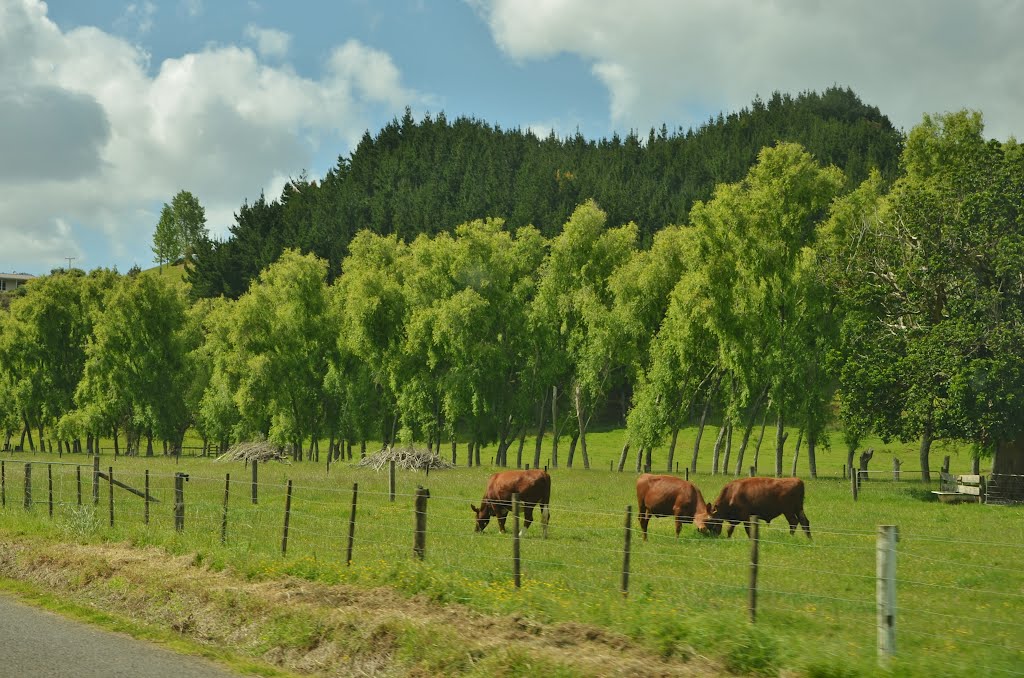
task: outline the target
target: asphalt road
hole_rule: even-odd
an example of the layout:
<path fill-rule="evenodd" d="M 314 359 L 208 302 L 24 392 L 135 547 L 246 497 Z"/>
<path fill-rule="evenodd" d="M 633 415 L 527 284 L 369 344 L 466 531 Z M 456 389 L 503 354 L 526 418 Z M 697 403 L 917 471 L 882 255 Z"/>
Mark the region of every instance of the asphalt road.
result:
<path fill-rule="evenodd" d="M 0 594 L 0 678 L 237 678 L 237 674 L 232 673 L 200 658 L 180 655 L 152 644 L 65 618 L 25 604 L 12 597 Z"/>

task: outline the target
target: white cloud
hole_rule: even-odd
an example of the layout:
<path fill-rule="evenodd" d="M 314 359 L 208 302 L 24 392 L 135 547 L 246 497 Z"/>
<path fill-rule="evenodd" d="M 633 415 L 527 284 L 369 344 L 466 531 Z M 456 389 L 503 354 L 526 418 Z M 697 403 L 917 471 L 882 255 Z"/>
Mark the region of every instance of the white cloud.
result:
<path fill-rule="evenodd" d="M 121 16 L 115 21 L 115 25 L 129 33 L 133 33 L 140 37 L 144 36 L 150 32 L 154 23 L 154 16 L 156 12 L 156 5 L 152 2 L 148 0 L 145 2 L 128 4 Z"/>
<path fill-rule="evenodd" d="M 1024 46 L 1019 29 L 1024 23 L 1024 3 L 993 0 L 965 3 L 954 0 L 899 0 L 882 5 L 849 0 L 635 0 L 630 3 L 605 0 L 468 0 L 487 21 L 497 46 L 516 60 L 543 59 L 563 53 L 581 56 L 608 90 L 613 124 L 643 130 L 661 124 L 699 124 L 708 110 L 732 110 L 748 104 L 757 92 L 764 98 L 776 90 L 794 93 L 836 85 L 851 86 L 867 103 L 874 104 L 906 130 L 921 120 L 922 113 L 971 108 L 984 112 L 988 134 L 996 137 L 1023 136 L 1024 87 L 1020 75 Z"/>
<path fill-rule="evenodd" d="M 351 40 L 336 49 L 324 64 L 321 79 L 301 77 L 289 65 L 269 66 L 253 49 L 217 45 L 162 62 L 150 72 L 148 54 L 125 40 L 89 26 L 63 31 L 47 18 L 45 4 L 31 0 L 0 0 L 0 143 L 5 155 L 0 172 L 0 270 L 47 271 L 68 256 L 79 256 L 76 266 L 145 265 L 150 258 L 149 246 L 160 205 L 182 189 L 193 191 L 206 207 L 211 231 L 222 236 L 243 199 L 257 198 L 260 188 L 278 186 L 277 178 L 310 169 L 314 155 L 323 145 L 336 146 L 358 139 L 373 115 L 399 113 L 406 104 L 418 105 L 423 98 L 401 85 L 401 77 L 388 55 Z"/>
<path fill-rule="evenodd" d="M 204 7 L 203 0 L 181 0 L 180 6 L 184 13 L 191 18 L 196 18 L 204 13 Z"/>
<path fill-rule="evenodd" d="M 258 53 L 265 59 L 282 59 L 287 55 L 291 40 L 291 35 L 280 30 L 263 28 L 250 24 L 244 29 L 245 36 L 256 43 Z"/>

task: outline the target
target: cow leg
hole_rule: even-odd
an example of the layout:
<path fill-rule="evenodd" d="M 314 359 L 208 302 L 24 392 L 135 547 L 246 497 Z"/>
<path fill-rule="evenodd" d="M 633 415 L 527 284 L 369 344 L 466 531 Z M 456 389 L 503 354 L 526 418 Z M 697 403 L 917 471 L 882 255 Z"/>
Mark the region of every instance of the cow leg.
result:
<path fill-rule="evenodd" d="M 684 522 L 684 517 L 680 515 L 675 515 L 675 535 L 678 540 L 681 530 L 681 528 Z"/>
<path fill-rule="evenodd" d="M 737 522 L 729 521 L 727 531 L 727 538 L 731 538 L 733 534 L 735 528 L 738 523 Z"/>
<path fill-rule="evenodd" d="M 500 533 L 506 533 L 506 520 L 508 513 L 508 509 L 499 509 L 497 517 L 497 521 L 499 525 L 499 529 Z"/>
<path fill-rule="evenodd" d="M 542 536 L 545 540 L 547 537 L 548 529 L 548 525 L 550 517 L 550 513 L 548 505 L 544 504 L 541 508 Z"/>
<path fill-rule="evenodd" d="M 798 518 L 796 514 L 786 514 L 786 518 L 788 523 L 789 523 L 791 536 L 795 534 L 795 531 L 798 524 Z"/>
<path fill-rule="evenodd" d="M 811 534 L 810 530 L 809 521 L 802 509 L 798 515 L 799 521 L 801 525 L 806 533 L 808 539 L 811 539 Z"/>
<path fill-rule="evenodd" d="M 524 508 L 524 523 L 523 527 L 520 532 L 520 536 L 522 536 L 532 523 L 533 519 L 533 505 L 526 505 Z"/>
<path fill-rule="evenodd" d="M 638 516 L 639 521 L 643 537 L 643 541 L 647 542 L 647 534 L 648 526 L 650 519 L 650 514 L 646 512 L 641 511 Z"/>

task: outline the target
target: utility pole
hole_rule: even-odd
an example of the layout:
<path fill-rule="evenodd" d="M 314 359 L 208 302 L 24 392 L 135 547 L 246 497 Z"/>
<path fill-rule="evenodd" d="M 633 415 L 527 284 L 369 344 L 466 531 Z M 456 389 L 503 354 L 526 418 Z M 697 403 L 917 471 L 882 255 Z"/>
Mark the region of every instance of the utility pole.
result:
<path fill-rule="evenodd" d="M 72 261 L 78 257 L 63 257 L 68 261 L 68 265 L 67 270 L 70 270 Z"/>

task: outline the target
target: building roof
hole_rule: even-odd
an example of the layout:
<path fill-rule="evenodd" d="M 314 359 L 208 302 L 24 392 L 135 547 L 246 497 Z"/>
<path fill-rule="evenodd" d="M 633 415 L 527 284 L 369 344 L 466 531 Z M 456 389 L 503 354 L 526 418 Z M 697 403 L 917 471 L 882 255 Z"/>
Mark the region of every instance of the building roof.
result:
<path fill-rule="evenodd" d="M 25 273 L 0 273 L 0 278 L 11 280 L 19 280 L 24 281 L 31 280 L 37 276 Z"/>

